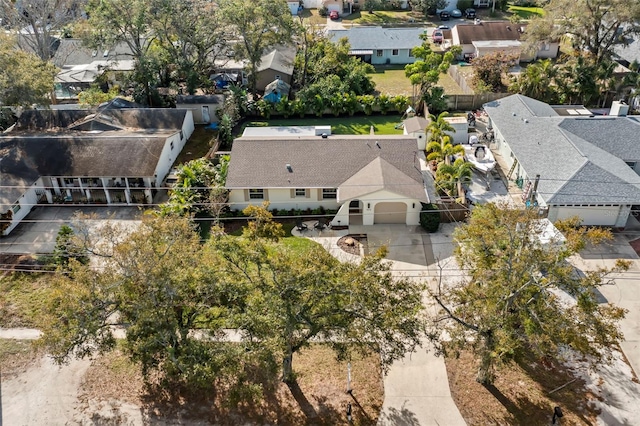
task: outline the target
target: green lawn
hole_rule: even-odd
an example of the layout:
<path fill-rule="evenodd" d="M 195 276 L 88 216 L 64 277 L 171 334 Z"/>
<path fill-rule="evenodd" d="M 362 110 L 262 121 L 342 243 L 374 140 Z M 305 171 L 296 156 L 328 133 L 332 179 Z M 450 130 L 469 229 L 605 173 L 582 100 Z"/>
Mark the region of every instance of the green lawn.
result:
<path fill-rule="evenodd" d="M 320 16 L 320 15 L 317 9 L 305 9 L 298 15 L 303 18 L 305 24 L 309 24 L 313 26 L 322 25 L 326 24 L 328 18 Z"/>
<path fill-rule="evenodd" d="M 191 160 L 200 158 L 205 156 L 211 147 L 212 147 L 218 132 L 214 130 L 209 129 L 202 125 L 195 126 L 195 128 L 193 133 L 185 145 L 175 162 L 175 165 L 183 164 Z"/>
<path fill-rule="evenodd" d="M 413 93 L 413 89 L 408 78 L 405 76 L 404 65 L 386 65 L 384 66 L 376 66 L 376 72 L 372 74 L 369 74 L 376 86 L 376 91 L 393 96 L 401 95 L 412 96 Z"/>
<path fill-rule="evenodd" d="M 524 7 L 520 6 L 510 5 L 507 10 L 517 15 L 522 19 L 528 20 L 529 19 L 535 18 L 540 16 L 544 16 L 544 10 L 539 7 Z"/>
<path fill-rule="evenodd" d="M 401 121 L 401 117 L 396 114 L 389 114 L 387 115 L 379 115 L 365 116 L 361 115 L 348 117 L 314 117 L 291 119 L 275 119 L 260 121 L 255 121 L 247 122 L 243 127 L 286 126 L 303 126 L 330 125 L 332 129 L 332 134 L 355 135 L 364 135 L 369 134 L 372 125 L 376 134 L 386 135 L 403 134 L 402 130 L 395 129 L 395 126 Z"/>
<path fill-rule="evenodd" d="M 372 14 L 367 11 L 359 11 L 361 12 L 356 12 L 342 18 L 342 23 L 347 24 L 370 25 L 374 26 L 379 25 L 409 25 L 413 24 L 418 25 L 424 23 L 424 16 L 420 14 L 409 12 L 411 11 L 376 11 Z"/>

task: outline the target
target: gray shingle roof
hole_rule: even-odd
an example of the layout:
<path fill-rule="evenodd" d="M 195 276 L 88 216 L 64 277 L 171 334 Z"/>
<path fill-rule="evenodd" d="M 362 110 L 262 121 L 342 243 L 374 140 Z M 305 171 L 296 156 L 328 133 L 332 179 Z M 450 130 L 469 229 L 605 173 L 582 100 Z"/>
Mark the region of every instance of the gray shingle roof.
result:
<path fill-rule="evenodd" d="M 409 134 L 415 132 L 421 131 L 425 131 L 427 126 L 429 125 L 429 119 L 419 116 L 415 116 L 404 120 L 403 125 L 404 123 L 404 128 Z"/>
<path fill-rule="evenodd" d="M 328 36 L 331 41 L 336 42 L 345 37 L 349 39 L 350 46 L 352 50 L 378 49 L 382 50 L 387 49 L 411 49 L 422 44 L 422 41 L 419 36 L 425 32 L 426 28 L 389 28 L 360 26 L 362 27 L 355 27 L 345 30 L 332 30 L 328 31 Z"/>
<path fill-rule="evenodd" d="M 470 44 L 474 41 L 512 40 L 520 40 L 522 32 L 517 30 L 521 28 L 526 28 L 526 24 L 514 24 L 508 21 L 483 21 L 478 24 L 458 24 L 451 30 L 457 32 L 461 44 Z"/>
<path fill-rule="evenodd" d="M 133 177 L 153 176 L 166 139 L 181 129 L 187 111 L 174 109 L 107 109 L 96 115 L 87 110 L 29 110 L 22 114 L 14 131 L 0 135 L 0 174 L 2 186 L 0 186 L 0 206 L 14 203 L 25 191 L 25 186 L 30 186 L 41 176 L 79 176 L 102 177 L 114 176 Z"/>
<path fill-rule="evenodd" d="M 176 98 L 176 104 L 218 104 L 222 105 L 224 102 L 224 95 L 178 95 Z"/>
<path fill-rule="evenodd" d="M 296 53 L 296 49 L 293 47 L 279 47 L 264 55 L 261 57 L 261 61 L 257 69 L 258 73 L 259 72 L 269 69 L 280 72 L 287 75 L 293 75 L 294 61 Z"/>
<path fill-rule="evenodd" d="M 235 140 L 232 149 L 226 185 L 229 189 L 264 188 L 338 188 L 368 166 L 375 168 L 374 160 L 381 158 L 379 169 L 384 169 L 382 181 L 378 180 L 374 185 L 383 185 L 388 188 L 395 184 L 406 185 L 410 182 L 414 187 L 411 192 L 419 188 L 424 199 L 423 175 L 414 167 L 415 157 L 418 152 L 416 139 L 408 136 L 346 136 L 336 135 L 325 139 L 318 137 L 304 137 L 287 139 L 273 138 L 240 138 Z M 397 173 L 405 175 L 402 182 L 392 182 Z M 289 173 L 285 164 L 290 164 L 293 171 Z M 360 186 L 366 184 L 356 177 Z"/>
<path fill-rule="evenodd" d="M 515 156 L 531 179 L 537 174 L 541 175 L 538 192 L 548 204 L 611 203 L 636 204 L 640 203 L 640 177 L 632 170 L 612 151 L 613 141 L 606 142 L 608 137 L 606 133 L 614 119 L 605 126 L 598 126 L 598 118 L 575 118 L 558 116 L 548 105 L 521 95 L 514 95 L 485 104 L 485 108 L 497 132 L 506 140 Z M 582 128 L 583 123 L 590 123 L 588 127 Z M 615 136 L 628 135 L 625 131 Z M 619 141 L 623 147 L 628 141 Z M 629 125 L 637 126 L 636 122 Z"/>
<path fill-rule="evenodd" d="M 338 201 L 343 202 L 347 200 L 358 198 L 371 193 L 384 189 L 406 197 L 427 201 L 426 194 L 423 186 L 417 183 L 414 178 L 407 175 L 383 159 L 379 157 L 372 161 L 344 182 L 338 188 Z"/>
<path fill-rule="evenodd" d="M 621 159 L 636 161 L 640 160 L 640 123 L 632 119 L 625 117 L 596 117 L 592 118 L 576 118 L 563 120 L 559 125 L 559 127 L 583 139 L 605 151 L 610 153 Z"/>

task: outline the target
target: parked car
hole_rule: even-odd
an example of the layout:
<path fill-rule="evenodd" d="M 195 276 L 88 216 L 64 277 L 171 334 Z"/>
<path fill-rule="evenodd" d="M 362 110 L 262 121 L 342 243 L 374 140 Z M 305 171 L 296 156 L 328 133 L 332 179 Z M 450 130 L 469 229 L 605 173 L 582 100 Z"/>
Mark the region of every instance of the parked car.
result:
<path fill-rule="evenodd" d="M 448 20 L 450 19 L 450 15 L 448 11 L 444 11 L 440 12 L 440 19 L 444 21 Z"/>
<path fill-rule="evenodd" d="M 462 17 L 462 13 L 459 9 L 455 9 L 450 12 L 450 16 L 454 18 L 460 18 Z"/>
<path fill-rule="evenodd" d="M 445 25 L 440 25 L 436 28 L 442 30 L 449 30 L 450 28 L 449 26 Z"/>
<path fill-rule="evenodd" d="M 338 11 L 334 10 L 332 10 L 329 14 L 329 18 L 332 20 L 337 20 L 339 19 L 339 15 Z"/>
<path fill-rule="evenodd" d="M 469 8 L 465 10 L 465 17 L 468 19 L 475 19 L 476 17 L 476 10 L 472 8 Z"/>
<path fill-rule="evenodd" d="M 442 30 L 439 30 L 437 29 L 433 31 L 432 36 L 432 40 L 433 42 L 438 44 L 442 43 L 444 39 Z"/>

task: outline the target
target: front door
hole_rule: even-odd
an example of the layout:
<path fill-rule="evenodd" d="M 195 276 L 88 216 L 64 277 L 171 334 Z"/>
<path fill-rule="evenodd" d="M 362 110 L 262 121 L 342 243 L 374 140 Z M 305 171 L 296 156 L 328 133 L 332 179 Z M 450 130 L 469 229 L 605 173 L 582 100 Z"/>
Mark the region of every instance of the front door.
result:
<path fill-rule="evenodd" d="M 209 106 L 205 105 L 206 106 L 202 106 L 202 119 L 204 123 L 210 123 Z"/>

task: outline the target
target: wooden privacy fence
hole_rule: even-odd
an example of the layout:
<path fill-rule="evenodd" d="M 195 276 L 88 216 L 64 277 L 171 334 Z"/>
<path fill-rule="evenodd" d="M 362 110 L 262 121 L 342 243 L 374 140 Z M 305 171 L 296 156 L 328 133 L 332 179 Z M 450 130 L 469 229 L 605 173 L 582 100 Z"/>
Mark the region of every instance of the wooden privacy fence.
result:
<path fill-rule="evenodd" d="M 463 111 L 480 109 L 485 103 L 500 99 L 510 95 L 509 93 L 482 93 L 484 94 L 462 95 L 448 95 L 446 100 L 448 109 L 451 110 L 465 110 Z"/>

